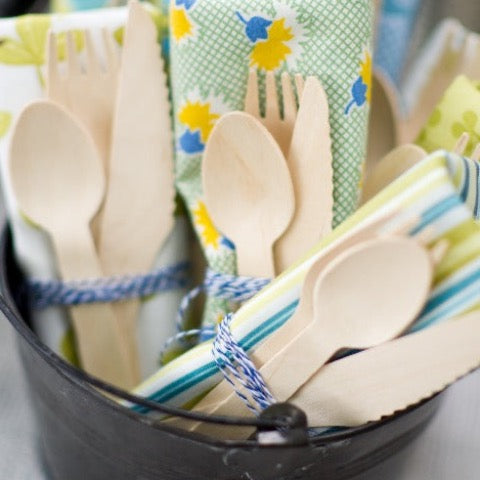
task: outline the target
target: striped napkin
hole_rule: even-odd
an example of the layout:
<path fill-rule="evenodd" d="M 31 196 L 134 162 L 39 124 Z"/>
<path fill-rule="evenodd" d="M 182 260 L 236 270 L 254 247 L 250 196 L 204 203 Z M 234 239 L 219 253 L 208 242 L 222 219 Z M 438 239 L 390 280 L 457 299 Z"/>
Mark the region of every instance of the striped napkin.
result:
<path fill-rule="evenodd" d="M 201 180 L 201 160 L 207 139 L 216 121 L 225 112 L 243 109 L 249 68 L 257 69 L 262 82 L 265 72 L 316 75 L 323 83 L 329 99 L 334 165 L 334 226 L 338 225 L 354 211 L 357 205 L 365 154 L 367 125 L 371 88 L 371 46 L 373 23 L 373 2 L 368 0 L 177 0 L 172 0 L 170 9 L 171 77 L 176 128 L 176 158 L 177 186 L 185 201 L 202 247 L 210 267 L 219 273 L 236 274 L 235 246 L 217 230 L 211 220 L 203 199 Z M 228 309 L 223 302 L 211 299 L 207 307 L 206 323 L 216 323 Z"/>
<path fill-rule="evenodd" d="M 445 151 L 437 151 L 398 179 L 344 222 L 301 261 L 283 274 L 242 307 L 235 315 L 231 325 L 232 336 L 249 354 L 290 318 L 298 304 L 302 283 L 311 265 L 331 246 L 346 233 L 358 229 L 374 220 L 393 215 L 382 227 L 383 232 L 393 231 L 411 218 L 421 218 L 413 233 L 418 235 L 427 228 L 432 229 L 432 240 L 447 239 L 451 245 L 447 255 L 437 269 L 433 289 L 425 308 L 412 329 L 416 330 L 428 327 L 468 311 L 480 308 L 480 169 L 480 165 L 476 162 Z M 222 379 L 212 353 L 212 340 L 194 348 L 164 367 L 136 390 L 137 394 L 159 402 L 177 406 L 186 405 L 218 384 Z M 136 407 L 132 407 L 142 413 L 146 410 Z"/>

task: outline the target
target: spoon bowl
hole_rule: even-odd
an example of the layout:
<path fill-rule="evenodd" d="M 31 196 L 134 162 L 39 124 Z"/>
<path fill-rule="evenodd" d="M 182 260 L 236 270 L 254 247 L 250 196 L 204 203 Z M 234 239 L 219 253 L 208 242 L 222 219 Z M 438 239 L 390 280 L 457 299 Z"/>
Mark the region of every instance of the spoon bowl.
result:
<path fill-rule="evenodd" d="M 243 112 L 233 112 L 222 117 L 217 123 L 212 132 L 206 148 L 202 167 L 203 183 L 206 205 L 216 227 L 234 242 L 237 252 L 238 274 L 247 276 L 272 278 L 276 275 L 272 251 L 273 243 L 285 232 L 293 217 L 295 204 L 293 187 L 288 167 L 282 151 L 268 130 L 254 117 Z"/>
<path fill-rule="evenodd" d="M 74 204 L 75 215 L 79 222 L 88 223 L 98 211 L 105 192 L 105 175 L 93 142 L 85 141 L 86 136 L 77 123 L 70 120 L 67 113 L 51 102 L 41 101 L 31 104 L 24 110 L 18 120 L 11 146 L 10 157 L 14 159 L 10 164 L 11 180 L 20 209 L 35 223 L 43 226 L 48 230 L 55 229 L 64 224 L 72 222 L 72 199 Z M 45 128 L 57 134 L 45 134 Z M 66 182 L 61 179 L 76 180 Z"/>

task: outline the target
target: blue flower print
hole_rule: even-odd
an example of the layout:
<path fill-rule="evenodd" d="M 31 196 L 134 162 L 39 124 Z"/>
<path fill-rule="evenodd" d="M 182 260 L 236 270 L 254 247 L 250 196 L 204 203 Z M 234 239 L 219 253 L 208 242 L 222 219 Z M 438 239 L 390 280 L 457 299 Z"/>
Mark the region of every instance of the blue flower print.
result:
<path fill-rule="evenodd" d="M 192 133 L 190 130 L 186 130 L 182 135 L 179 140 L 180 147 L 183 152 L 190 154 L 197 154 L 203 152 L 205 147 L 201 140 L 201 132 L 198 130 Z"/>
<path fill-rule="evenodd" d="M 246 35 L 253 44 L 259 40 L 266 40 L 268 37 L 268 33 L 267 28 L 272 25 L 272 21 L 258 16 L 253 17 L 248 21 L 242 16 L 240 12 L 237 12 L 236 14 L 240 21 L 246 25 Z"/>
<path fill-rule="evenodd" d="M 235 250 L 235 247 L 232 241 L 225 237 L 222 237 L 221 244 L 222 245 L 226 248 L 233 251 Z"/>
<path fill-rule="evenodd" d="M 184 6 L 186 10 L 188 10 L 195 4 L 196 0 L 176 0 L 175 3 L 177 7 L 184 5 L 182 6 Z"/>
<path fill-rule="evenodd" d="M 368 87 L 363 82 L 363 80 L 360 76 L 354 84 L 353 83 L 351 94 L 352 92 L 352 101 L 346 106 L 345 114 L 348 115 L 352 107 L 356 105 L 359 107 L 363 106 L 367 100 L 367 93 Z"/>

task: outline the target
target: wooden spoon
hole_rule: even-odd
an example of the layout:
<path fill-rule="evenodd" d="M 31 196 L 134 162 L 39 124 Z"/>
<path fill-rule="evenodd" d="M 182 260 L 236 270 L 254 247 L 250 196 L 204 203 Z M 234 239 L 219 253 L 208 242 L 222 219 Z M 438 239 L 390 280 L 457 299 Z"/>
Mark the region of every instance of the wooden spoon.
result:
<path fill-rule="evenodd" d="M 284 232 L 293 218 L 295 204 L 293 186 L 285 158 L 277 143 L 265 127 L 254 117 L 243 112 L 233 112 L 222 117 L 215 126 L 207 143 L 202 168 L 203 186 L 207 208 L 216 227 L 234 242 L 237 254 L 238 274 L 246 276 L 271 278 L 275 277 L 275 270 L 272 249 L 273 244 Z"/>
<path fill-rule="evenodd" d="M 278 402 L 287 400 L 323 365 L 336 353 L 344 348 L 365 349 L 397 337 L 411 325 L 424 305 L 430 290 L 433 274 L 433 262 L 428 252 L 418 241 L 403 237 L 391 237 L 372 240 L 360 244 L 344 252 L 327 267 L 317 280 L 314 291 L 314 317 L 312 322 L 282 350 L 263 366 L 260 371 Z"/>
<path fill-rule="evenodd" d="M 381 159 L 400 143 L 402 135 L 401 110 L 399 103 L 399 96 L 394 86 L 385 74 L 381 73 L 379 70 L 375 70 L 372 79 L 372 100 L 369 124 L 369 136 L 365 170 L 367 177 Z"/>
<path fill-rule="evenodd" d="M 101 160 L 92 139 L 85 130 L 68 112 L 58 105 L 47 101 L 38 101 L 27 106 L 21 114 L 16 124 L 10 148 L 9 164 L 12 186 L 21 211 L 30 219 L 48 232 L 52 240 L 61 276 L 64 281 L 101 278 L 102 274 L 89 226 L 91 220 L 99 209 L 105 190 L 105 178 Z M 69 308 L 76 334 L 78 350 L 82 365 L 86 371 L 106 381 L 125 388 L 134 387 L 134 378 L 129 368 L 126 346 L 122 332 L 110 305 L 102 304 L 88 304 Z"/>
<path fill-rule="evenodd" d="M 427 157 L 427 152 L 420 147 L 412 144 L 406 144 L 395 149 L 383 158 L 373 169 L 367 177 L 363 187 L 361 205 L 369 200 L 408 170 Z"/>

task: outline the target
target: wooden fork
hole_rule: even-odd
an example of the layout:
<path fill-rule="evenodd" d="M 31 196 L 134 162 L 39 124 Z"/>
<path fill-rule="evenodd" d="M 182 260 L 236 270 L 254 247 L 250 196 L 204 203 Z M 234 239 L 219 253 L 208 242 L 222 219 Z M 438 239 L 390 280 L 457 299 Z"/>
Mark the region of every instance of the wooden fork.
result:
<path fill-rule="evenodd" d="M 62 74 L 61 68 L 59 64 L 57 39 L 54 33 L 50 32 L 47 47 L 47 97 L 63 106 L 84 125 L 93 138 L 102 159 L 106 173 L 108 174 L 108 162 L 110 149 L 112 120 L 116 95 L 120 62 L 112 37 L 106 29 L 102 29 L 106 61 L 102 62 L 98 52 L 94 48 L 90 31 L 84 31 L 85 47 L 85 61 L 82 67 L 81 53 L 76 51 L 73 32 L 66 31 L 66 74 Z"/>
<path fill-rule="evenodd" d="M 273 72 L 266 72 L 265 89 L 266 102 L 265 111 L 265 116 L 262 117 L 260 111 L 260 101 L 257 70 L 253 69 L 249 73 L 244 111 L 254 116 L 266 127 L 276 140 L 285 156 L 289 155 L 288 154 L 298 110 L 297 103 L 290 75 L 285 71 L 281 76 L 283 114 L 282 118 L 275 77 Z M 304 81 L 302 75 L 295 75 L 295 82 L 297 90 L 297 95 L 300 99 L 304 88 Z"/>

